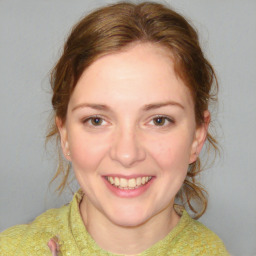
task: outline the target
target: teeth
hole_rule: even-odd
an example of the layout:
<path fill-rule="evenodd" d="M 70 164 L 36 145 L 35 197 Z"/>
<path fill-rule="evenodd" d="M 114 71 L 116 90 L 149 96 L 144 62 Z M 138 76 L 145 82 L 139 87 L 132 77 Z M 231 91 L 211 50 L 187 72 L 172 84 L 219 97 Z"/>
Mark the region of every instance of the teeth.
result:
<path fill-rule="evenodd" d="M 120 185 L 119 178 L 115 177 L 114 179 L 114 183 L 117 187 L 118 186 Z"/>
<path fill-rule="evenodd" d="M 127 187 L 127 183 L 128 183 L 126 179 L 122 178 L 120 180 L 120 187 L 123 188 Z"/>
<path fill-rule="evenodd" d="M 132 188 L 136 187 L 137 183 L 136 185 L 136 180 L 134 179 L 129 179 L 128 182 L 128 187 Z"/>
<path fill-rule="evenodd" d="M 136 180 L 137 186 L 140 186 L 141 184 L 141 177 L 138 177 Z"/>
<path fill-rule="evenodd" d="M 109 177 L 109 180 L 111 184 L 114 184 L 114 180 L 113 177 Z"/>
<path fill-rule="evenodd" d="M 115 177 L 106 177 L 110 184 L 114 185 L 115 186 L 120 188 L 121 189 L 134 189 L 146 184 L 148 182 L 152 179 L 152 176 L 144 176 L 146 177 L 141 177 L 128 179 Z"/>

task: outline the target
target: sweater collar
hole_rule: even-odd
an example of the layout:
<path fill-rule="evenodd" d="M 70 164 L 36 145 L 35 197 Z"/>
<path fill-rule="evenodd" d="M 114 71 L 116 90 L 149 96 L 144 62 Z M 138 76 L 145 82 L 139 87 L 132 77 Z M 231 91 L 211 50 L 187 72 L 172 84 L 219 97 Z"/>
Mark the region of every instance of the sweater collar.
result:
<path fill-rule="evenodd" d="M 74 196 L 70 206 L 70 228 L 75 241 L 78 248 L 82 256 L 83 255 L 91 255 L 93 252 L 95 255 L 108 256 L 120 256 L 122 255 L 113 254 L 103 250 L 96 243 L 87 231 L 82 219 L 79 208 L 80 203 L 84 195 L 81 188 Z M 169 233 L 165 238 L 159 241 L 153 245 L 148 249 L 137 256 L 156 255 L 160 255 L 158 254 L 161 250 L 161 255 L 165 255 L 165 250 L 168 250 L 175 239 L 186 227 L 191 221 L 191 218 L 184 209 L 181 213 L 181 217 L 178 223 Z"/>

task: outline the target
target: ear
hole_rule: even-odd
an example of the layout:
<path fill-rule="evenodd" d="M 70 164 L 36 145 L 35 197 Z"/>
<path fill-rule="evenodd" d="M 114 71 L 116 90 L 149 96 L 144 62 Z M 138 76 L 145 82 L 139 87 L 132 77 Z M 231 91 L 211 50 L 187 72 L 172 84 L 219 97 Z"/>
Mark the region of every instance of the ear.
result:
<path fill-rule="evenodd" d="M 206 139 L 207 138 L 208 128 L 210 122 L 211 116 L 210 118 L 210 113 L 207 109 L 205 112 L 204 110 L 204 121 L 201 125 L 196 128 L 195 135 L 192 145 L 190 159 L 190 164 L 196 161 L 202 149 Z"/>
<path fill-rule="evenodd" d="M 64 122 L 58 117 L 56 117 L 55 121 L 58 128 L 58 129 L 60 136 L 62 150 L 65 157 L 68 161 L 71 161 L 70 154 L 68 139 L 66 126 Z"/>

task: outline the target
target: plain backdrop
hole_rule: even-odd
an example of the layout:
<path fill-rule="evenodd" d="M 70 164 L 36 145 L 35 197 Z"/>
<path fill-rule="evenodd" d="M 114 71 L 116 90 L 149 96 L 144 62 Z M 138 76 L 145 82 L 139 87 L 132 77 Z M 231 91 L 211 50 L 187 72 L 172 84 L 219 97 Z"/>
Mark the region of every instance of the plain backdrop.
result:
<path fill-rule="evenodd" d="M 49 188 L 49 182 L 55 171 L 56 165 L 56 157 L 54 157 L 54 148 L 50 146 L 47 153 L 44 144 L 48 118 L 51 112 L 49 74 L 52 67 L 59 57 L 64 41 L 73 25 L 87 12 L 106 3 L 112 3 L 116 1 L 56 0 L 0 0 L 0 190 L 0 231 L 15 224 L 27 223 L 49 208 L 56 207 L 68 202 L 72 197 L 71 191 L 67 191 L 59 198 L 54 191 L 54 185 Z M 177 11 L 188 17 L 198 29 L 202 46 L 207 56 L 215 68 L 220 81 L 219 110 L 214 119 L 218 134 L 218 139 L 222 147 L 221 159 L 217 164 L 203 174 L 203 179 L 209 193 L 209 207 L 206 213 L 200 220 L 219 235 L 232 255 L 241 256 L 256 255 L 256 169 L 255 165 L 256 155 L 256 17 L 256 1 L 252 0 L 171 0 L 167 2 Z"/>

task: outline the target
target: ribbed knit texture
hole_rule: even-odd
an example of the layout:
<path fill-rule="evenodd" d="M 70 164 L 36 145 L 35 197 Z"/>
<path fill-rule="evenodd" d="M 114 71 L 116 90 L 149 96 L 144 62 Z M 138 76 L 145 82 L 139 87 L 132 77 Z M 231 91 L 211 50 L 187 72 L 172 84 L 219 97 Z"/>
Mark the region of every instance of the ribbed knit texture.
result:
<path fill-rule="evenodd" d="M 52 238 L 57 236 L 59 240 L 60 252 L 58 255 L 67 256 L 85 255 L 86 256 L 118 256 L 102 250 L 95 242 L 86 230 L 79 211 L 79 204 L 83 195 L 81 191 L 75 194 L 71 203 L 58 209 L 50 209 L 35 219 L 32 223 L 25 225 L 19 225 L 10 228 L 0 234 L 0 255 L 3 256 L 47 255 L 52 256 L 51 252 L 47 245 L 48 241 Z M 181 219 L 175 228 L 162 240 L 158 242 L 149 249 L 137 255 L 141 256 L 152 255 L 156 256 L 167 255 L 194 256 L 198 255 L 203 256 L 222 256 L 229 255 L 219 237 L 202 224 L 197 221 L 192 219 L 184 209 Z"/>

